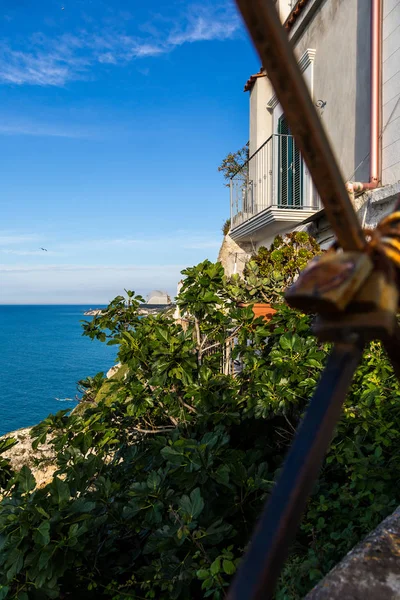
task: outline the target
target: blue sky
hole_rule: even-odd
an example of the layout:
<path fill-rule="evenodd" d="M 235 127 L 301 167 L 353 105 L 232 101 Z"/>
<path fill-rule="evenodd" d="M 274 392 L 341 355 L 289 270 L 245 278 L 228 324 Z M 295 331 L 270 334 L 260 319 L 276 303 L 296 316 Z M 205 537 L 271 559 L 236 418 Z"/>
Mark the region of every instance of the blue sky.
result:
<path fill-rule="evenodd" d="M 2 0 L 0 10 L 0 152 L 1 158 L 0 197 L 0 303 L 106 303 L 126 287 L 145 294 L 153 288 L 163 288 L 174 294 L 181 269 L 207 258 L 215 261 L 221 240 L 221 225 L 229 215 L 229 194 L 216 167 L 227 153 L 242 146 L 248 140 L 248 96 L 242 88 L 249 75 L 260 67 L 232 2 L 155 0 L 40 0 Z"/>

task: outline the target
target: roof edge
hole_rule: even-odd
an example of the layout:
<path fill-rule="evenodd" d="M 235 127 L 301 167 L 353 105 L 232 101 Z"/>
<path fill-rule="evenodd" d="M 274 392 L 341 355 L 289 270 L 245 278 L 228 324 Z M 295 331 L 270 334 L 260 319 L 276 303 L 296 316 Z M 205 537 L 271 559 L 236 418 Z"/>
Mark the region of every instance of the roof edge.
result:
<path fill-rule="evenodd" d="M 266 72 L 263 67 L 261 67 L 259 72 L 250 76 L 246 83 L 244 87 L 244 92 L 250 91 L 258 78 L 267 76 Z"/>
<path fill-rule="evenodd" d="M 292 28 L 303 10 L 309 2 L 309 0 L 298 0 L 288 17 L 284 23 L 283 26 L 288 33 Z M 250 91 L 258 78 L 266 76 L 267 74 L 264 68 L 261 67 L 259 72 L 250 76 L 246 83 L 244 87 L 244 92 Z"/>
<path fill-rule="evenodd" d="M 284 28 L 289 32 L 291 30 L 302 11 L 306 6 L 309 2 L 309 0 L 298 0 L 296 4 L 289 15 L 284 24 Z"/>

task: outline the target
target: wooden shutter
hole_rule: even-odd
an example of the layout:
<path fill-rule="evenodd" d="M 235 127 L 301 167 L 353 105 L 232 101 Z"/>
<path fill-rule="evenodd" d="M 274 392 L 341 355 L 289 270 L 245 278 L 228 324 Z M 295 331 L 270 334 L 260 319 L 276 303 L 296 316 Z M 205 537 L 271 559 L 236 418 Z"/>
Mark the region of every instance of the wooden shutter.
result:
<path fill-rule="evenodd" d="M 286 120 L 284 115 L 278 120 L 279 146 L 279 169 L 278 206 L 283 207 L 303 208 L 303 161 L 299 151 L 291 134 Z"/>

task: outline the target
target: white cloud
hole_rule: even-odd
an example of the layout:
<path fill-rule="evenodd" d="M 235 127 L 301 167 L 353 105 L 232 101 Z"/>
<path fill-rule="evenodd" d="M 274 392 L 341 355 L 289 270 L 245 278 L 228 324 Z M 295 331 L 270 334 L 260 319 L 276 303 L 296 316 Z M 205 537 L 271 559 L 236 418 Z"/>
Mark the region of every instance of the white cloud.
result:
<path fill-rule="evenodd" d="M 77 64 L 74 65 L 72 59 L 64 58 L 61 55 L 42 51 L 32 52 L 15 51 L 9 47 L 3 45 L 0 54 L 0 82 L 19 85 L 26 84 L 44 86 L 63 86 L 67 80 L 71 78 L 73 72 L 75 80 L 84 66 L 79 69 Z"/>
<path fill-rule="evenodd" d="M 202 233 L 186 231 L 175 231 L 169 235 L 153 237 L 136 237 L 96 239 L 86 239 L 60 244 L 58 248 L 65 251 L 72 249 L 82 251 L 97 251 L 108 248 L 119 249 L 134 247 L 136 248 L 151 249 L 155 252 L 162 252 L 169 248 L 194 249 L 219 248 L 221 244 L 221 240 L 212 232 L 206 232 Z"/>
<path fill-rule="evenodd" d="M 135 59 L 158 56 L 170 52 L 175 48 L 184 44 L 205 41 L 231 39 L 241 27 L 237 15 L 230 6 L 199 6 L 193 5 L 188 7 L 186 14 L 176 19 L 179 25 L 173 24 L 171 29 L 165 29 L 165 21 L 163 30 L 154 30 L 145 37 L 134 36 L 106 29 L 100 32 L 82 30 L 74 34 L 67 33 L 56 39 L 50 39 L 39 33 L 32 36 L 27 42 L 25 48 L 15 49 L 4 41 L 0 46 L 0 84 L 51 86 L 60 87 L 73 80 L 87 78 L 90 70 L 96 63 L 111 65 L 122 64 Z"/>
<path fill-rule="evenodd" d="M 25 273 L 57 271 L 58 272 L 83 272 L 114 271 L 129 272 L 133 270 L 136 272 L 143 273 L 155 271 L 158 271 L 163 268 L 162 265 L 148 265 L 144 266 L 134 265 L 92 265 L 70 264 L 49 264 L 45 265 L 41 264 L 31 265 L 8 265 L 0 264 L 0 272 L 5 273 L 18 273 L 25 272 Z M 167 269 L 172 268 L 179 268 L 175 265 L 166 265 Z"/>
<path fill-rule="evenodd" d="M 110 253 L 119 260 L 129 248 L 145 252 L 147 256 L 151 255 L 156 256 L 175 249 L 184 250 L 218 249 L 222 243 L 220 237 L 213 232 L 205 232 L 178 230 L 165 235 L 142 237 L 103 238 L 91 239 L 84 238 L 65 241 L 53 239 L 47 235 L 45 241 L 43 236 L 36 234 L 21 234 L 17 232 L 0 231 L 0 252 L 7 255 L 26 256 L 42 255 L 46 259 L 52 255 L 69 257 L 85 255 L 93 257 L 97 264 L 102 254 L 110 258 Z M 46 253 L 41 250 L 42 244 L 48 249 Z M 15 248 L 16 244 L 20 247 Z"/>
<path fill-rule="evenodd" d="M 220 40 L 220 41 L 232 38 L 239 28 L 240 24 L 237 14 L 230 10 L 226 10 L 211 12 L 201 7 L 191 10 L 188 14 L 186 27 L 182 30 L 176 30 L 169 35 L 168 41 L 171 45 L 176 46 L 186 43 L 190 43 L 203 41 Z"/>
<path fill-rule="evenodd" d="M 105 304 L 125 289 L 132 289 L 144 296 L 153 289 L 164 289 L 173 297 L 176 293 L 177 283 L 181 277 L 180 272 L 185 266 L 173 264 L 140 266 L 132 265 L 122 267 L 118 264 L 101 266 L 83 265 L 34 265 L 30 267 L 23 265 L 16 265 L 12 266 L 0 265 L 1 280 L 2 284 L 0 290 L 0 304 L 17 303 L 21 304 L 38 303 L 48 304 L 59 303 Z"/>
<path fill-rule="evenodd" d="M 213 232 L 178 230 L 165 235 L 148 237 L 138 236 L 92 239 L 83 238 L 63 241 L 58 234 L 36 235 L 10 231 L 0 232 L 0 304 L 27 303 L 106 303 L 127 288 L 133 289 L 145 296 L 152 289 L 165 289 L 171 295 L 175 295 L 177 283 L 181 278 L 181 270 L 191 264 L 195 264 L 207 257 L 214 259 L 221 241 L 219 235 Z M 48 249 L 48 253 L 40 250 L 42 245 Z"/>
<path fill-rule="evenodd" d="M 5 254 L 11 255 L 24 256 L 35 256 L 44 255 L 44 251 L 42 250 L 16 250 L 4 249 L 0 251 Z M 46 256 L 51 255 L 57 254 L 57 253 L 50 251 L 46 251 L 45 254 Z"/>
<path fill-rule="evenodd" d="M 90 132 L 53 126 L 42 123 L 28 122 L 20 121 L 12 122 L 12 116 L 5 124 L 0 124 L 0 135 L 23 135 L 34 136 L 57 137 L 76 139 L 88 138 L 93 136 Z"/>
<path fill-rule="evenodd" d="M 20 244 L 28 242 L 29 243 L 38 241 L 39 237 L 37 234 L 22 234 L 10 232 L 4 231 L 6 232 L 0 232 L 0 246 L 7 246 L 15 244 Z"/>
<path fill-rule="evenodd" d="M 112 64 L 116 64 L 117 62 L 117 60 L 115 56 L 110 52 L 105 52 L 107 53 L 101 54 L 98 57 L 98 61 L 101 63 Z"/>

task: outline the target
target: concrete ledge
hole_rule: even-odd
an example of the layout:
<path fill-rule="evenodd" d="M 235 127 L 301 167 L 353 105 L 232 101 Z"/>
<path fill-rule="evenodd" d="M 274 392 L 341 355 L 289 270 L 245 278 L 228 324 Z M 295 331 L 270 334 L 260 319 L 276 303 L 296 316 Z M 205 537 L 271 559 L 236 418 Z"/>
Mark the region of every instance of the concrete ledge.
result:
<path fill-rule="evenodd" d="M 266 233 L 273 238 L 285 228 L 290 231 L 298 224 L 300 224 L 315 213 L 315 210 L 308 208 L 279 208 L 275 206 L 271 206 L 262 210 L 239 225 L 233 226 L 230 232 L 230 236 L 233 240 L 246 241 L 257 241 L 264 238 Z"/>
<path fill-rule="evenodd" d="M 395 512 L 381 523 L 376 530 L 367 536 L 365 540 L 348 553 L 346 557 L 307 595 L 305 600 L 400 600 L 400 506 Z"/>
<path fill-rule="evenodd" d="M 389 202 L 397 200 L 400 194 L 400 182 L 371 190 L 368 194 L 368 198 L 371 204 L 377 204 Z"/>

